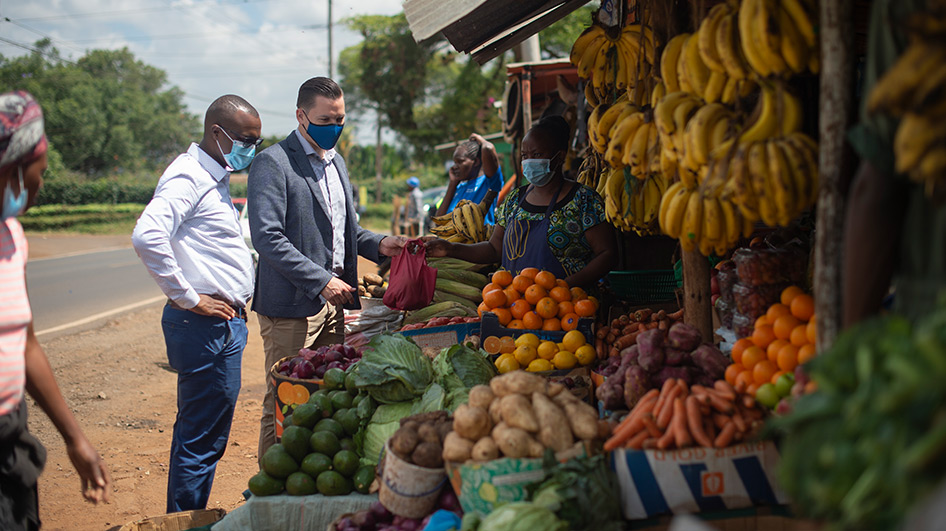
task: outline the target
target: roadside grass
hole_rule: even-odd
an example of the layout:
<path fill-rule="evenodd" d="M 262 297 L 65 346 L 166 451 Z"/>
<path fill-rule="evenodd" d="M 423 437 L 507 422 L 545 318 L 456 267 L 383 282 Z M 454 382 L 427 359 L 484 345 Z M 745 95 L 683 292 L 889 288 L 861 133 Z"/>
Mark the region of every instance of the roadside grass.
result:
<path fill-rule="evenodd" d="M 121 204 L 53 205 L 45 205 L 34 207 L 18 218 L 25 230 L 33 232 L 53 233 L 112 234 L 131 234 L 137 219 L 146 206 L 142 204 L 126 203 Z"/>
<path fill-rule="evenodd" d="M 393 213 L 393 203 L 381 203 L 379 204 L 369 204 L 365 205 L 365 210 L 360 217 L 360 225 L 364 228 L 375 232 L 390 233 Z"/>

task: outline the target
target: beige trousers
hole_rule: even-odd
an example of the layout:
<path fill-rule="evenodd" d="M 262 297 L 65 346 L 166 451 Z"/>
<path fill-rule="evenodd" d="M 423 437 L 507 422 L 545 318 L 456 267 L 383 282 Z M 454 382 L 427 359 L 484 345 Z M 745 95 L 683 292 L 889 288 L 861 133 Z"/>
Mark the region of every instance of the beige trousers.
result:
<path fill-rule="evenodd" d="M 294 356 L 303 348 L 313 349 L 326 345 L 344 343 L 344 312 L 339 308 L 326 303 L 319 313 L 308 318 L 274 318 L 258 314 L 259 325 L 264 348 L 267 389 L 263 401 L 258 450 L 258 459 L 261 460 L 262 456 L 269 447 L 276 443 L 275 426 L 275 388 L 270 377 L 270 370 L 277 361 L 285 357 Z"/>

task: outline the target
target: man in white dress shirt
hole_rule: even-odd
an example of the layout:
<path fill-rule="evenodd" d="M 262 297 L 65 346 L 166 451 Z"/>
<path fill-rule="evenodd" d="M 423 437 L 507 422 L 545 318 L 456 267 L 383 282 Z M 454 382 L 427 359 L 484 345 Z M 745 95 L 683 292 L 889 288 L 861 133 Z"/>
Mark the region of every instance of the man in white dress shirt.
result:
<path fill-rule="evenodd" d="M 217 464 L 225 451 L 241 380 L 241 360 L 247 337 L 245 306 L 253 293 L 253 266 L 229 192 L 229 172 L 247 169 L 260 142 L 261 124 L 257 111 L 241 97 L 227 94 L 212 103 L 205 116 L 203 139 L 173 160 L 160 179 L 154 195 L 139 219 L 132 236 L 134 248 L 168 300 L 161 318 L 169 363 L 178 373 L 178 410 L 172 435 L 167 501 L 167 513 L 206 508 Z"/>

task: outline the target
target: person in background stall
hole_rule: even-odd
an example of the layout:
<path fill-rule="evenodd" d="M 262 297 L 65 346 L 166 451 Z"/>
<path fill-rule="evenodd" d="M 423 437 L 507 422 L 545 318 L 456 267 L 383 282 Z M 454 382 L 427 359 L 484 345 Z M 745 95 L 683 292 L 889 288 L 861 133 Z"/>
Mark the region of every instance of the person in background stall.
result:
<path fill-rule="evenodd" d="M 42 111 L 33 96 L 21 90 L 0 95 L 0 194 L 3 200 L 0 215 L 0 529 L 13 531 L 40 529 L 37 481 L 45 463 L 46 451 L 39 441 L 28 432 L 27 409 L 23 396 L 26 391 L 46 413 L 65 440 L 68 455 L 79 476 L 83 497 L 92 502 L 109 501 L 111 482 L 107 467 L 80 427 L 64 400 L 44 351 L 36 338 L 26 284 L 25 268 L 28 256 L 27 240 L 17 217 L 33 205 L 43 181 L 42 175 L 47 166 L 47 148 Z"/>
<path fill-rule="evenodd" d="M 469 140 L 460 144 L 455 150 L 453 157 L 454 164 L 449 168 L 449 177 L 447 190 L 434 216 L 440 216 L 453 211 L 459 201 L 465 199 L 477 203 L 483 200 L 488 190 L 500 191 L 505 183 L 494 144 L 474 132 Z M 496 202 L 495 199 L 485 215 L 485 223 L 494 224 L 496 219 L 495 212 Z"/>
<path fill-rule="evenodd" d="M 419 237 L 423 235 L 423 216 L 424 218 L 422 190 L 420 188 L 420 181 L 415 175 L 406 180 L 409 191 L 405 221 L 408 227 L 407 235 L 411 237 Z"/>
<path fill-rule="evenodd" d="M 426 245 L 429 256 L 448 256 L 476 263 L 502 263 L 503 268 L 516 274 L 529 266 L 549 271 L 572 286 L 590 288 L 613 268 L 615 257 L 615 240 L 613 228 L 606 220 L 603 200 L 594 190 L 564 177 L 562 169 L 567 151 L 570 127 L 562 116 L 549 116 L 539 121 L 523 138 L 521 150 L 523 174 L 528 183 L 510 193 L 497 212 L 495 229 L 489 241 L 472 244 L 453 243 L 442 239 L 432 239 Z"/>

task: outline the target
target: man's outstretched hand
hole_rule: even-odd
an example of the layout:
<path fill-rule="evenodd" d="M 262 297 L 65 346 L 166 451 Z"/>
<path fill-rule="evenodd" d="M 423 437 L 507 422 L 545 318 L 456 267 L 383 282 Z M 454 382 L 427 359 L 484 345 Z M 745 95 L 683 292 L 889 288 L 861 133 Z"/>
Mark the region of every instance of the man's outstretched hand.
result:
<path fill-rule="evenodd" d="M 379 250 L 380 254 L 391 257 L 399 255 L 409 239 L 403 236 L 386 236 L 381 241 L 379 245 Z"/>

